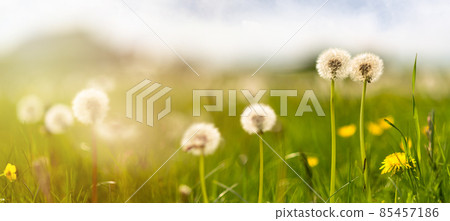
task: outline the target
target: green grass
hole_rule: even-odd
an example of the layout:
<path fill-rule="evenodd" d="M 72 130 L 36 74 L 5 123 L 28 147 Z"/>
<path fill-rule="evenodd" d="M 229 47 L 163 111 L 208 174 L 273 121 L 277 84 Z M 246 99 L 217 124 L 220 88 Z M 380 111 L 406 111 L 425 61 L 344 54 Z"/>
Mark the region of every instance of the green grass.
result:
<path fill-rule="evenodd" d="M 259 138 L 244 133 L 239 122 L 239 116 L 233 117 L 227 116 L 227 105 L 224 112 L 202 112 L 203 118 L 191 118 L 191 89 L 174 86 L 173 100 L 176 113 L 172 113 L 155 124 L 155 128 L 150 128 L 128 119 L 129 124 L 137 124 L 140 132 L 134 139 L 111 142 L 98 139 L 98 202 L 125 202 L 179 147 L 183 131 L 192 121 L 212 121 L 219 129 L 223 137 L 222 145 L 215 154 L 205 157 L 206 190 L 209 202 L 257 202 L 259 179 Z M 367 155 L 373 202 L 449 202 L 450 194 L 449 178 L 450 168 L 447 160 L 450 156 L 449 145 L 450 97 L 442 96 L 437 98 L 414 91 L 414 108 L 410 97 L 397 92 L 397 88 L 386 88 L 376 91 L 369 87 L 366 99 L 365 122 L 374 122 L 389 115 L 395 118 L 394 124 L 413 144 L 413 150 L 422 147 L 421 151 L 413 151 L 412 156 L 421 158 L 415 170 L 393 176 L 380 174 L 379 168 L 383 160 L 388 154 L 401 151 L 400 144 L 403 138 L 397 130 L 392 128 L 384 131 L 383 135 L 375 136 L 366 131 Z M 50 135 L 42 132 L 42 123 L 24 126 L 17 121 L 15 111 L 15 99 L 0 97 L 1 112 L 0 117 L 0 164 L 3 168 L 8 163 L 16 164 L 18 171 L 19 179 L 12 183 L 0 176 L 0 202 L 91 202 L 91 153 L 80 148 L 82 142 L 90 145 L 90 128 L 77 123 L 63 135 Z M 291 153 L 299 152 L 298 156 L 285 161 L 302 177 L 303 181 L 274 153 L 264 144 L 264 202 L 324 202 L 305 183 L 314 189 L 325 201 L 329 200 L 331 151 L 330 117 L 317 117 L 314 113 L 306 113 L 301 117 L 294 116 L 301 97 L 288 97 L 288 117 L 279 117 L 273 132 L 264 133 L 264 138 L 282 158 Z M 192 195 L 188 198 L 189 202 L 203 202 L 199 173 L 199 161 L 197 157 L 180 151 L 146 183 L 129 202 L 182 202 L 178 189 L 180 183 L 192 187 Z M 336 185 L 335 202 L 367 202 L 364 193 L 358 134 L 348 138 L 337 137 Z M 357 83 L 346 81 L 337 83 L 339 95 L 336 99 L 336 128 L 352 123 L 357 125 L 359 121 L 360 92 L 355 92 L 355 96 L 347 96 L 352 91 L 359 91 L 362 86 Z M 328 98 L 321 89 L 301 82 L 305 79 L 317 79 L 311 75 L 272 75 L 260 77 L 267 82 L 266 88 L 283 89 L 299 89 L 299 96 L 305 89 L 314 89 L 325 112 L 329 114 Z M 112 101 L 111 114 L 124 119 L 123 94 L 131 84 L 123 83 L 110 95 Z M 426 135 L 421 134 L 422 139 L 418 138 L 417 125 L 427 125 L 427 115 L 434 109 L 433 143 L 431 150 L 427 151 L 428 140 Z M 224 89 L 227 82 L 239 82 L 241 78 L 236 76 L 226 77 L 217 76 L 211 87 Z M 261 101 L 269 104 L 279 113 L 279 98 L 266 96 Z M 49 166 L 37 174 L 34 164 L 39 159 L 46 159 Z M 308 156 L 318 157 L 320 164 L 311 168 L 306 161 Z M 238 115 L 248 103 L 238 99 L 237 110 Z M 69 104 L 73 97 L 67 96 L 59 100 Z M 49 180 L 47 187 L 42 185 L 47 173 Z M 168 78 L 160 81 L 166 84 L 177 78 Z M 411 75 L 404 73 L 403 77 L 410 83 Z M 388 72 L 381 78 L 390 78 Z M 370 86 L 384 83 L 380 81 Z M 45 187 L 50 192 L 46 196 Z"/>

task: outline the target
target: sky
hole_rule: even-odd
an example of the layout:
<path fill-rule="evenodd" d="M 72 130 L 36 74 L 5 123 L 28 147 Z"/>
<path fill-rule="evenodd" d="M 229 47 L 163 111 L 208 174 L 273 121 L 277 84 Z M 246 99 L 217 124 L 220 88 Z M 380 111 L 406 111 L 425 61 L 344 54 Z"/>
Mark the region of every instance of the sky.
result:
<path fill-rule="evenodd" d="M 85 30 L 101 42 L 119 50 L 136 50 L 163 57 L 177 58 L 175 52 L 181 57 L 198 60 L 215 65 L 228 65 L 238 63 L 263 62 L 273 55 L 269 62 L 275 64 L 285 64 L 308 58 L 329 47 L 340 47 L 348 50 L 353 54 L 369 51 L 377 53 L 399 62 L 410 61 L 417 53 L 426 62 L 449 66 L 450 46 L 450 3 L 446 0 L 330 0 L 318 10 L 327 0 L 245 0 L 151 0 L 147 1 L 125 0 L 68 0 L 64 1 L 50 0 L 0 0 L 0 55 L 6 54 L 30 39 L 41 36 L 64 33 L 76 30 Z"/>

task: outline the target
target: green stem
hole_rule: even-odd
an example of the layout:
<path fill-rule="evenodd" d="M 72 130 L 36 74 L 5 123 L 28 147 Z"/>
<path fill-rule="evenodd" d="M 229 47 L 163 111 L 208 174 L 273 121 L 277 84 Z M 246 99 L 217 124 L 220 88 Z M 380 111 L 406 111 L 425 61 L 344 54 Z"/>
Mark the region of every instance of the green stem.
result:
<path fill-rule="evenodd" d="M 200 155 L 199 170 L 200 176 L 201 188 L 202 192 L 203 200 L 204 203 L 208 203 L 208 199 L 206 189 L 205 178 L 204 159 L 204 155 L 202 152 Z"/>
<path fill-rule="evenodd" d="M 366 190 L 367 196 L 367 201 L 370 202 L 372 201 L 371 196 L 371 192 L 369 180 L 369 174 L 368 161 L 366 157 L 365 139 L 364 130 L 364 124 L 365 126 L 364 119 L 364 115 L 365 97 L 366 93 L 367 81 L 364 81 L 364 83 L 361 100 L 360 117 L 360 126 L 359 124 L 360 130 L 360 145 L 361 157 L 362 165 L 364 176 L 364 189 Z"/>
<path fill-rule="evenodd" d="M 92 203 L 96 203 L 98 202 L 97 189 L 97 178 L 98 174 L 97 169 L 97 153 L 96 136 L 94 130 L 92 130 Z"/>
<path fill-rule="evenodd" d="M 394 195 L 395 199 L 394 197 L 394 203 L 397 203 L 398 193 L 398 187 L 397 189 L 398 184 L 396 184 L 397 186 L 395 188 L 395 197 Z"/>
<path fill-rule="evenodd" d="M 330 192 L 330 203 L 334 203 L 335 202 L 335 198 L 333 195 L 335 191 L 336 175 L 336 137 L 335 116 L 335 81 L 331 79 L 331 86 L 330 103 L 330 107 L 331 127 L 331 152 L 332 156 L 331 161 L 331 171 Z"/>
<path fill-rule="evenodd" d="M 264 163 L 263 146 L 263 144 L 262 139 L 258 139 L 260 140 L 260 162 L 259 179 L 259 188 L 258 199 L 258 203 L 262 203 L 263 201 L 263 179 Z"/>

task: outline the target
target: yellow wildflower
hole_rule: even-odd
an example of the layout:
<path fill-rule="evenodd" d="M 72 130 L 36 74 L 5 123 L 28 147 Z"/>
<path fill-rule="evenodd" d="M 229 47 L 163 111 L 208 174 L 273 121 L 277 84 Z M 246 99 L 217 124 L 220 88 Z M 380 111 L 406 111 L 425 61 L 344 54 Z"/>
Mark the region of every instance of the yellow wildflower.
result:
<path fill-rule="evenodd" d="M 354 135 L 356 131 L 356 126 L 354 124 L 350 124 L 350 125 L 343 126 L 338 129 L 338 135 L 344 138 L 350 137 Z"/>
<path fill-rule="evenodd" d="M 403 152 L 396 152 L 398 153 L 394 153 L 387 156 L 382 163 L 382 164 L 381 168 L 380 166 L 381 174 L 383 174 L 391 172 L 391 174 L 394 174 L 405 169 L 410 169 L 416 166 L 416 162 L 413 158 L 409 158 L 407 161 L 406 154 Z"/>
<path fill-rule="evenodd" d="M 17 173 L 16 166 L 9 163 L 8 163 L 5 169 L 3 174 L 0 175 L 1 176 L 6 176 L 7 179 L 11 182 L 12 182 L 17 179 Z"/>
<path fill-rule="evenodd" d="M 384 130 L 386 130 L 390 128 L 391 128 L 391 124 L 390 126 L 384 119 L 387 119 L 389 122 L 394 123 L 394 118 L 392 116 L 388 116 L 386 117 L 380 118 L 378 121 L 379 126 Z"/>
<path fill-rule="evenodd" d="M 318 165 L 319 161 L 317 157 L 307 157 L 307 161 L 309 166 L 312 167 L 314 167 Z"/>
<path fill-rule="evenodd" d="M 368 130 L 372 135 L 379 136 L 383 133 L 383 128 L 378 124 L 371 122 L 370 122 L 368 126 Z"/>

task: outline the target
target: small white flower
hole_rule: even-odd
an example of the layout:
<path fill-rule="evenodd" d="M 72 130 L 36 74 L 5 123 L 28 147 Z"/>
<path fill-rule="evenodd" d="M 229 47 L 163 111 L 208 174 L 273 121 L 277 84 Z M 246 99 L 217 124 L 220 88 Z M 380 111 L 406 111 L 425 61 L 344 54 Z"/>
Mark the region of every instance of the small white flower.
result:
<path fill-rule="evenodd" d="M 317 61 L 316 68 L 320 76 L 325 79 L 342 79 L 347 77 L 349 72 L 348 68 L 350 61 L 351 56 L 347 51 L 340 49 L 333 48 L 325 51 L 320 54 Z"/>
<path fill-rule="evenodd" d="M 240 121 L 243 128 L 247 133 L 252 134 L 257 133 L 259 134 L 268 131 L 272 129 L 276 122 L 276 115 L 274 111 L 270 106 L 263 104 L 256 103 L 249 106 L 242 113 Z"/>
<path fill-rule="evenodd" d="M 183 150 L 190 153 L 194 155 L 201 155 L 202 153 L 205 155 L 209 155 L 215 152 L 220 142 L 221 136 L 219 131 L 213 124 L 207 123 L 196 123 L 187 129 L 184 135 L 181 144 L 185 146 L 183 146 Z"/>
<path fill-rule="evenodd" d="M 179 191 L 181 195 L 185 196 L 189 196 L 191 194 L 192 190 L 189 186 L 182 184 L 179 187 Z"/>
<path fill-rule="evenodd" d="M 53 134 L 58 134 L 62 133 L 69 127 L 73 124 L 73 117 L 71 109 L 67 106 L 62 104 L 58 104 L 53 106 L 47 111 L 47 112 L 45 116 L 45 126 L 48 131 Z"/>
<path fill-rule="evenodd" d="M 373 54 L 369 53 L 365 53 L 359 55 L 352 59 L 351 64 L 351 76 L 352 80 L 357 81 L 363 82 L 366 81 L 369 83 L 374 82 L 382 75 L 383 71 L 383 61 L 377 56 Z"/>
<path fill-rule="evenodd" d="M 29 124 L 34 123 L 40 121 L 44 113 L 44 105 L 41 100 L 37 96 L 33 95 L 28 95 L 20 100 L 18 103 L 17 108 L 17 115 L 20 122 Z"/>
<path fill-rule="evenodd" d="M 74 99 L 72 103 L 72 108 L 75 116 L 81 123 L 86 124 L 91 124 L 99 122 L 103 120 L 106 116 L 107 112 L 109 109 L 109 99 L 107 95 L 103 91 L 96 89 L 86 89 L 79 92 Z"/>

